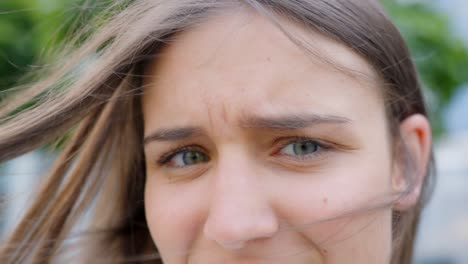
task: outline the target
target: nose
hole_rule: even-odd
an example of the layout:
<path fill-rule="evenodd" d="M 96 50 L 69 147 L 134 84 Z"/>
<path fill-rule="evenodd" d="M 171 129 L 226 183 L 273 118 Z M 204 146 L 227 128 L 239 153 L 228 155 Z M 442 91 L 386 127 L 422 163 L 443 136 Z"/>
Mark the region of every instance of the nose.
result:
<path fill-rule="evenodd" d="M 216 241 L 219 245 L 227 249 L 241 249 L 247 242 L 272 237 L 278 232 L 279 226 L 278 220 L 274 211 L 270 205 L 266 192 L 260 185 L 259 176 L 254 166 L 248 162 L 242 162 L 243 158 L 230 158 L 228 162 L 219 162 L 212 182 L 213 186 L 208 214 L 205 222 L 203 231 L 205 236 L 209 239 Z"/>

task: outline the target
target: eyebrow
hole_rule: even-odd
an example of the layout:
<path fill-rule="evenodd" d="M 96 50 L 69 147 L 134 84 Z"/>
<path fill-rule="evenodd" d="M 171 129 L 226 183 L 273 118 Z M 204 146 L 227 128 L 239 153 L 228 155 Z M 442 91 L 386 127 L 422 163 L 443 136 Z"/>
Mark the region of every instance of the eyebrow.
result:
<path fill-rule="evenodd" d="M 177 141 L 185 139 L 203 134 L 203 130 L 201 128 L 197 127 L 178 127 L 180 128 L 161 129 L 157 131 L 152 133 L 144 138 L 143 144 L 145 145 L 153 141 Z"/>
<path fill-rule="evenodd" d="M 351 119 L 344 117 L 333 115 L 305 114 L 295 114 L 293 115 L 287 115 L 276 117 L 268 117 L 252 116 L 248 116 L 241 120 L 240 125 L 245 128 L 257 128 L 261 129 L 282 130 L 294 130 L 301 129 L 321 124 L 339 124 L 350 123 Z"/>
<path fill-rule="evenodd" d="M 240 127 L 252 129 L 286 130 L 297 130 L 321 124 L 337 124 L 350 123 L 351 119 L 344 117 L 332 115 L 306 114 L 296 114 L 292 115 L 285 115 L 276 117 L 246 116 L 239 122 Z M 184 140 L 189 138 L 203 135 L 204 131 L 201 127 L 192 126 L 188 127 L 184 127 L 166 128 L 158 130 L 145 137 L 143 143 L 145 145 L 153 141 L 177 141 Z"/>

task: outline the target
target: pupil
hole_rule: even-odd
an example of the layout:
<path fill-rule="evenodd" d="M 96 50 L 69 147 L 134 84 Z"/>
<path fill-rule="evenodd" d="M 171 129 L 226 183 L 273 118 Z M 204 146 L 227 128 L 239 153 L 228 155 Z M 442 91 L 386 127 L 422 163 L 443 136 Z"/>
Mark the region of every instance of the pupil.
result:
<path fill-rule="evenodd" d="M 317 146 L 315 143 L 311 142 L 305 142 L 303 143 L 299 143 L 295 145 L 295 149 L 294 150 L 295 154 L 300 155 L 304 155 L 312 153 L 316 151 L 317 150 Z"/>
<path fill-rule="evenodd" d="M 204 157 L 202 153 L 190 151 L 191 152 L 186 152 L 183 157 L 184 163 L 189 165 L 196 164 L 196 163 L 204 161 L 205 158 Z"/>

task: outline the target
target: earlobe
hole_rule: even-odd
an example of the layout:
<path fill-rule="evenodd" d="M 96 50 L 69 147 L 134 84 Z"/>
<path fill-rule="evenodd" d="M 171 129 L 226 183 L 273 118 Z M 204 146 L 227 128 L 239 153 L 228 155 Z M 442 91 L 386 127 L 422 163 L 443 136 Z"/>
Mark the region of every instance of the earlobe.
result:
<path fill-rule="evenodd" d="M 407 210 L 416 205 L 420 197 L 422 186 L 427 173 L 427 169 L 429 162 L 431 152 L 432 136 L 430 125 L 428 120 L 424 115 L 418 114 L 414 114 L 402 121 L 400 125 L 400 133 L 401 137 L 399 143 L 402 147 L 398 150 L 394 172 L 392 176 L 392 183 L 393 191 L 397 193 L 403 193 L 398 198 L 394 205 L 395 210 L 403 211 Z"/>

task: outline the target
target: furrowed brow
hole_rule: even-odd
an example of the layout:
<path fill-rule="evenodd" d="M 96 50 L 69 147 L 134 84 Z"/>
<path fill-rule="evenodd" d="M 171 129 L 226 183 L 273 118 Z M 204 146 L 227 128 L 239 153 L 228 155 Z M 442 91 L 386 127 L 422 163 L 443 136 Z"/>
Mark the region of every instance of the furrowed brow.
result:
<path fill-rule="evenodd" d="M 305 128 L 321 124 L 343 124 L 350 123 L 351 119 L 344 117 L 332 115 L 304 114 L 295 114 L 291 115 L 283 115 L 275 117 L 247 116 L 240 121 L 240 126 L 246 128 L 272 129 L 273 130 L 296 130 Z"/>
<path fill-rule="evenodd" d="M 143 142 L 145 145 L 153 141 L 178 141 L 201 135 L 202 133 L 202 129 L 198 127 L 180 127 L 176 128 L 169 128 L 161 129 L 151 133 L 147 136 L 145 137 Z"/>

